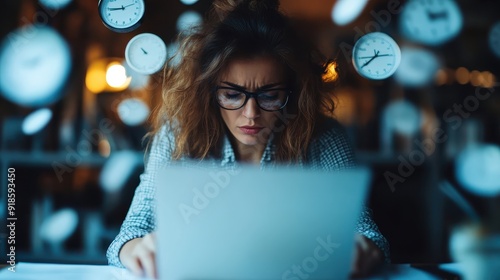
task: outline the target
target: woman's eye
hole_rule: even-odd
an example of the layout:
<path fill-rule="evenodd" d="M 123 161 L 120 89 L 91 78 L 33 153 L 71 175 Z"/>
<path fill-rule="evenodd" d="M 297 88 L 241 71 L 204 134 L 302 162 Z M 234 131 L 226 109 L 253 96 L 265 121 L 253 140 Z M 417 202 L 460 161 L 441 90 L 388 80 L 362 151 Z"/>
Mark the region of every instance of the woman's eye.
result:
<path fill-rule="evenodd" d="M 226 92 L 225 95 L 226 98 L 231 99 L 237 99 L 241 97 L 241 93 L 235 92 Z"/>

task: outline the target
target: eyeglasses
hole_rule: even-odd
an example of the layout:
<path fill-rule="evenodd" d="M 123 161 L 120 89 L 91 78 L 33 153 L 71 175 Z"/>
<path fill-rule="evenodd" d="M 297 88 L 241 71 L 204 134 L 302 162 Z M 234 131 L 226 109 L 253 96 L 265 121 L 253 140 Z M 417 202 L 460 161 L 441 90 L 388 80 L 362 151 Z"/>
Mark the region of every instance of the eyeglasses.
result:
<path fill-rule="evenodd" d="M 236 110 L 243 107 L 251 97 L 255 98 L 257 104 L 262 110 L 269 111 L 277 111 L 282 109 L 286 106 L 291 90 L 284 88 L 269 89 L 256 92 L 248 92 L 244 90 L 231 87 L 216 87 L 215 92 L 216 100 L 220 107 L 227 110 Z"/>

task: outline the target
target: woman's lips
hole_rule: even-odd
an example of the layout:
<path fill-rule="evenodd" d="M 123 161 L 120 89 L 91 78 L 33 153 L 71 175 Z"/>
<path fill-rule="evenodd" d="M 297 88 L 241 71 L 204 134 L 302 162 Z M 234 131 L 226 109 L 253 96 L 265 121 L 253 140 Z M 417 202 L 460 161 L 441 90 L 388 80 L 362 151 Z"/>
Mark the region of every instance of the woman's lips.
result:
<path fill-rule="evenodd" d="M 241 126 L 243 127 L 239 127 L 239 128 L 244 134 L 253 135 L 258 134 L 263 128 L 264 127 L 248 126 Z"/>

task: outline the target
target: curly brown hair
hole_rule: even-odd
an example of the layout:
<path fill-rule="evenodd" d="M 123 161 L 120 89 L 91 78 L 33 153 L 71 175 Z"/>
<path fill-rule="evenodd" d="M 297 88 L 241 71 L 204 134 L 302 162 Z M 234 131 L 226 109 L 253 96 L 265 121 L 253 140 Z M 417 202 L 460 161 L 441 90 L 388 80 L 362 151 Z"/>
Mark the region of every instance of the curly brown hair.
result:
<path fill-rule="evenodd" d="M 192 30 L 189 34 L 180 36 L 180 45 L 178 55 L 181 59 L 179 66 L 167 66 L 164 72 L 163 81 L 162 103 L 158 105 L 152 117 L 152 130 L 148 135 L 155 136 L 165 124 L 169 125 L 175 140 L 172 156 L 173 161 L 185 156 L 195 159 L 203 159 L 209 156 L 220 156 L 223 137 L 227 133 L 218 107 L 214 101 L 213 89 L 218 78 L 229 61 L 236 57 L 253 57 L 261 55 L 271 55 L 287 68 L 293 92 L 284 111 L 279 112 L 283 129 L 275 133 L 276 147 L 276 159 L 280 162 L 295 162 L 301 158 L 305 158 L 308 146 L 324 113 L 333 113 L 334 103 L 329 94 L 332 88 L 331 83 L 323 80 L 322 76 L 326 71 L 327 62 L 305 39 L 298 35 L 291 21 L 279 9 L 279 0 L 216 0 L 213 4 L 202 25 Z M 283 119 L 285 113 L 294 119 Z"/>

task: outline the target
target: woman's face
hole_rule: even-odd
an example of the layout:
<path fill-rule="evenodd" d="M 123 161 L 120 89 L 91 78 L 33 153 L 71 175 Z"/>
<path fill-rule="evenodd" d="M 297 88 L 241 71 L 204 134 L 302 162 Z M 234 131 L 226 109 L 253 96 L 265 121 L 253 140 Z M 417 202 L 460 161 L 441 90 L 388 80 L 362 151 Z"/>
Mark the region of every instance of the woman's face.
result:
<path fill-rule="evenodd" d="M 279 62 L 272 58 L 267 56 L 259 56 L 252 58 L 236 58 L 230 61 L 218 82 L 219 87 L 239 88 L 249 92 L 259 92 L 264 89 L 269 90 L 283 88 L 287 87 L 285 69 Z M 266 145 L 270 135 L 274 130 L 279 111 L 271 112 L 261 109 L 254 98 L 250 98 L 242 108 L 234 110 L 228 110 L 220 108 L 221 115 L 227 127 L 237 142 L 247 146 L 262 145 Z"/>

